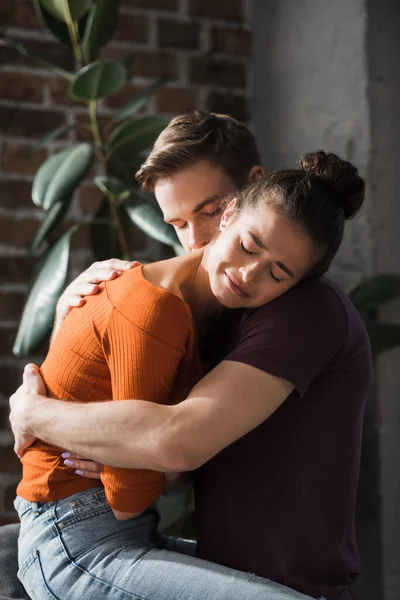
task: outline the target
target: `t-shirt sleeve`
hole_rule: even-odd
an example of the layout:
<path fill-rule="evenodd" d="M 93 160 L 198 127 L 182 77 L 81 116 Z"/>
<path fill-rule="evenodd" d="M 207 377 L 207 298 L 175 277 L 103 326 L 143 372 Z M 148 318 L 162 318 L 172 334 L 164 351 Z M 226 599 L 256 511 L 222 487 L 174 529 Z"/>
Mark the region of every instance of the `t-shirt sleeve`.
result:
<path fill-rule="evenodd" d="M 311 382 L 331 360 L 345 342 L 348 334 L 348 324 L 346 312 L 340 299 L 330 287 L 320 282 L 311 282 L 298 285 L 282 296 L 258 309 L 251 312 L 242 324 L 239 338 L 235 347 L 223 360 L 240 362 L 253 366 L 270 374 L 287 380 L 295 386 L 295 393 L 301 397 L 305 393 Z"/>

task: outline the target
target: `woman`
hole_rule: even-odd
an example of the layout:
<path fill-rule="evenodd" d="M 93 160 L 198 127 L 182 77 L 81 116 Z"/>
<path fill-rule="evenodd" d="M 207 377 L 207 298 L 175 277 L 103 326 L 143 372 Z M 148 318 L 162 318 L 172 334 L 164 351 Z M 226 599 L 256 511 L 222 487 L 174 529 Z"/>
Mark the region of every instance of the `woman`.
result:
<path fill-rule="evenodd" d="M 252 187 L 238 202 L 239 207 L 245 199 L 244 209 L 237 218 L 231 205 L 223 218 L 223 234 L 215 243 L 210 253 L 216 248 L 216 261 L 211 280 L 211 285 L 225 293 L 225 287 L 248 308 L 256 306 L 261 283 L 265 283 L 263 301 L 270 302 L 289 290 L 299 281 L 319 277 L 329 265 L 340 244 L 345 218 L 352 216 L 361 205 L 363 200 L 364 184 L 353 167 L 334 156 L 320 153 L 307 157 L 299 171 L 285 171 L 272 174 L 259 184 Z M 304 385 L 306 373 L 296 386 L 283 379 L 276 384 L 282 387 L 276 397 L 276 405 L 269 407 L 270 413 L 278 407 L 295 387 L 301 395 L 305 394 Z M 262 421 L 252 413 L 245 426 L 248 431 Z M 335 359 L 342 354 L 348 359 L 348 349 L 336 348 Z M 321 373 L 327 368 L 324 362 L 329 359 L 321 357 Z M 336 300 L 333 304 L 335 311 L 341 311 L 339 304 Z M 302 288 L 302 294 L 314 289 L 311 283 L 309 288 Z M 338 371 L 336 375 L 338 380 L 344 377 Z M 260 212 L 264 202 L 267 206 Z M 361 335 L 358 327 L 356 337 Z M 270 278 L 266 286 L 265 277 Z M 316 288 L 323 287 L 322 281 Z M 242 265 L 243 257 L 248 257 Z M 327 346 L 332 345 L 328 338 Z"/>

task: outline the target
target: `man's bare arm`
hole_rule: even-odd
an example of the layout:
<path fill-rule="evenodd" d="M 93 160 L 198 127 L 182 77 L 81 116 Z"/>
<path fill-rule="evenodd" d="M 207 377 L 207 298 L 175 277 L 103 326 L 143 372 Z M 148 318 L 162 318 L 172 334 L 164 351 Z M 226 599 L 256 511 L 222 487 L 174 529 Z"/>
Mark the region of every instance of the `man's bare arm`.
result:
<path fill-rule="evenodd" d="M 63 402 L 25 393 L 11 399 L 11 420 L 28 433 L 50 443 L 112 466 L 131 468 L 143 468 L 168 472 L 183 471 L 195 469 L 230 444 L 254 428 L 270 416 L 293 390 L 293 384 L 243 363 L 224 361 L 196 385 L 185 401 L 177 405 L 165 406 L 137 400 L 88 404 L 79 404 Z"/>

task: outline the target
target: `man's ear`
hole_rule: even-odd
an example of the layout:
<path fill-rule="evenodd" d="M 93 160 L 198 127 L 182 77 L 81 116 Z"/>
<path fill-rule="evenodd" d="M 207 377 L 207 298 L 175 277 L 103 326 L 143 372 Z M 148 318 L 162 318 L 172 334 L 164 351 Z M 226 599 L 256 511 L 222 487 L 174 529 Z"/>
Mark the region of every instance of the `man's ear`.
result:
<path fill-rule="evenodd" d="M 249 183 L 254 183 L 258 181 L 265 176 L 265 172 L 263 168 L 258 165 L 254 165 L 251 169 L 249 173 L 248 180 Z"/>
<path fill-rule="evenodd" d="M 230 201 L 221 218 L 220 225 L 219 227 L 222 232 L 225 229 L 232 217 L 233 216 L 236 204 L 236 198 Z"/>

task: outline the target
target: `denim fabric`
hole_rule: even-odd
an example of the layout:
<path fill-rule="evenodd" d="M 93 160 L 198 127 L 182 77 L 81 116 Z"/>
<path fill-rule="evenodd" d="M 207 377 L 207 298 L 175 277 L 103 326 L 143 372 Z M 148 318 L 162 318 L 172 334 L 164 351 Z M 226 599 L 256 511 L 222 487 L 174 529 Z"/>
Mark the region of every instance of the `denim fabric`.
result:
<path fill-rule="evenodd" d="M 15 506 L 20 516 L 21 526 L 19 541 L 19 567 L 18 576 L 32 600 L 231 600 L 236 597 L 245 600 L 305 600 L 309 597 L 267 580 L 191 557 L 194 545 L 169 538 L 165 539 L 157 533 L 158 514 L 151 508 L 138 517 L 124 521 L 118 521 L 105 501 L 103 488 L 84 491 L 57 502 L 47 503 L 30 503 L 18 497 L 15 501 Z M 173 547 L 189 554 L 179 553 L 166 549 Z"/>

